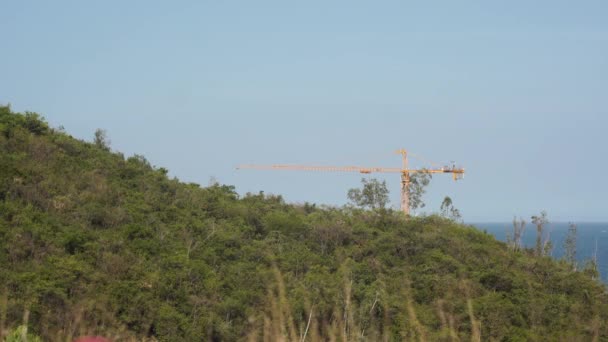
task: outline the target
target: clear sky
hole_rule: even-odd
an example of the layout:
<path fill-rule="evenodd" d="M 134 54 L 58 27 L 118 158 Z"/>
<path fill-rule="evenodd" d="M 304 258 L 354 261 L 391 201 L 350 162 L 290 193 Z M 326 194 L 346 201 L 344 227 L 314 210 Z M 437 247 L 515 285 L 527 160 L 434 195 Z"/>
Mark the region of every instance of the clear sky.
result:
<path fill-rule="evenodd" d="M 236 186 L 238 191 L 282 194 L 288 201 L 344 205 L 347 190 L 360 184 L 359 174 L 234 170 L 239 163 L 291 163 L 337 165 L 400 166 L 400 158 L 391 152 L 402 147 L 436 162 L 455 161 L 467 169 L 465 180 L 454 183 L 448 175 L 434 177 L 426 197 L 428 211 L 438 210 L 442 197 L 449 194 L 467 221 L 506 221 L 515 215 L 527 217 L 546 208 L 551 219 L 565 221 L 608 221 L 608 168 L 606 131 L 608 122 L 608 1 L 599 1 L 281 1 L 47 1 L 7 0 L 0 2 L 0 103 L 11 103 L 13 110 L 41 112 L 53 126 L 63 125 L 73 136 L 91 141 L 96 128 L 106 128 L 114 150 L 145 155 L 154 165 L 166 167 L 179 179 L 206 185 L 211 177 Z M 398 175 L 379 175 L 390 185 L 392 204 L 398 206 L 399 184 Z"/>

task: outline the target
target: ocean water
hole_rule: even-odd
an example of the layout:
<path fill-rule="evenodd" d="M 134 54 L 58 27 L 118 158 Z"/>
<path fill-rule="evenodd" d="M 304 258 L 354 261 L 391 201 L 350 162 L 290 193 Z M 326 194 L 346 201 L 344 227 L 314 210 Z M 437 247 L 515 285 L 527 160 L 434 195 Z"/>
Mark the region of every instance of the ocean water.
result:
<path fill-rule="evenodd" d="M 603 282 L 608 284 L 608 223 L 576 223 L 577 227 L 576 255 L 579 265 L 583 265 L 585 261 L 597 255 L 598 268 Z M 553 246 L 552 257 L 558 259 L 563 257 L 564 251 L 563 244 L 568 232 L 569 224 L 567 223 L 559 222 L 547 224 L 546 230 L 550 232 L 550 236 Z M 500 223 L 473 223 L 472 225 L 483 231 L 484 230 L 493 235 L 499 240 L 506 241 L 506 237 L 513 232 L 513 226 L 512 222 L 504 222 Z M 534 248 L 536 241 L 536 226 L 530 223 L 528 223 L 523 234 L 522 243 L 529 248 Z"/>

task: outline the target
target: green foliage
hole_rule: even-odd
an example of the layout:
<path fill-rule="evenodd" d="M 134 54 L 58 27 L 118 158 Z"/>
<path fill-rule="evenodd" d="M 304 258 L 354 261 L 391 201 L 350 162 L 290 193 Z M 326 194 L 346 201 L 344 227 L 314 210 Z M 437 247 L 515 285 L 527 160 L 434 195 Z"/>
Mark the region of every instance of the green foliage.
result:
<path fill-rule="evenodd" d="M 457 221 L 461 220 L 461 216 L 460 211 L 456 208 L 455 208 L 451 199 L 449 196 L 446 196 L 443 201 L 440 207 L 441 215 L 444 217 Z"/>
<path fill-rule="evenodd" d="M 410 175 L 410 183 L 407 190 L 409 197 L 409 205 L 411 210 L 414 211 L 425 207 L 425 203 L 423 202 L 422 197 L 426 191 L 426 188 L 430 182 L 432 174 L 424 172 L 414 173 Z"/>
<path fill-rule="evenodd" d="M 519 251 L 523 248 L 522 241 L 523 234 L 525 230 L 526 225 L 526 221 L 522 218 L 518 220 L 516 216 L 514 216 L 513 221 L 513 232 L 507 235 L 507 242 L 511 249 L 515 251 Z"/>
<path fill-rule="evenodd" d="M 549 255 L 552 247 L 550 239 L 545 229 L 549 221 L 548 222 L 547 212 L 543 210 L 540 215 L 531 217 L 532 222 L 537 228 L 537 234 L 536 239 L 535 252 L 537 256 L 544 256 Z"/>
<path fill-rule="evenodd" d="M 369 179 L 361 178 L 362 185 L 362 189 L 350 189 L 347 196 L 354 204 L 362 208 L 377 209 L 384 209 L 389 201 L 389 192 L 385 181 L 380 182 L 376 179 Z"/>
<path fill-rule="evenodd" d="M 107 131 L 106 131 L 102 129 L 97 129 L 94 134 L 94 144 L 98 147 L 105 150 L 109 150 L 109 144 L 110 144 L 109 140 L 107 136 Z"/>
<path fill-rule="evenodd" d="M 590 264 L 578 273 L 564 263 L 536 257 L 526 250 L 515 252 L 489 235 L 440 216 L 406 217 L 393 211 L 319 207 L 313 204 L 289 205 L 281 197 L 259 193 L 240 196 L 232 186 L 215 183 L 205 187 L 168 178 L 166 169 L 153 167 L 144 157 L 111 153 L 105 144 L 80 142 L 62 132 L 49 129 L 40 117 L 13 113 L 6 107 L 0 107 L 0 321 L 13 335 L 24 320 L 24 311 L 29 313 L 29 333 L 46 340 L 73 340 L 73 332 L 111 336 L 118 340 L 147 339 L 170 341 L 289 339 L 299 339 L 308 325 L 307 340 L 400 340 L 419 337 L 430 341 L 467 340 L 480 335 L 482 340 L 579 340 L 608 339 L 608 300 L 605 286 L 590 278 L 597 277 L 597 268 Z M 385 206 L 385 184 L 371 181 L 359 192 L 364 206 L 377 209 Z"/>
<path fill-rule="evenodd" d="M 599 272 L 597 262 L 595 259 L 588 259 L 583 266 L 582 272 L 588 276 L 592 279 L 599 279 Z"/>
<path fill-rule="evenodd" d="M 6 342 L 25 342 L 23 341 L 32 342 L 41 342 L 42 340 L 37 336 L 27 331 L 28 330 L 26 326 L 21 325 L 10 331 L 8 333 L 4 340 Z"/>
<path fill-rule="evenodd" d="M 577 227 L 574 223 L 570 223 L 567 236 L 564 242 L 564 247 L 563 245 L 564 253 L 564 258 L 567 263 L 576 271 L 577 267 L 576 254 L 576 245 L 577 231 Z"/>

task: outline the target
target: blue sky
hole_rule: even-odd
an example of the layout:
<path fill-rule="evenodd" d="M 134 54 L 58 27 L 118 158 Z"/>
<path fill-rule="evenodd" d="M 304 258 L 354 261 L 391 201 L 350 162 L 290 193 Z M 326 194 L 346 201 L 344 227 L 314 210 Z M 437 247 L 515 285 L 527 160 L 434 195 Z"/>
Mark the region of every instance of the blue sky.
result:
<path fill-rule="evenodd" d="M 391 152 L 402 147 L 436 162 L 455 161 L 467 169 L 465 181 L 454 183 L 449 176 L 435 176 L 426 195 L 427 211 L 437 211 L 444 195 L 449 195 L 468 221 L 505 221 L 516 215 L 526 217 L 545 209 L 554 221 L 608 221 L 606 194 L 608 190 L 605 130 L 608 125 L 608 1 L 454 1 L 432 2 L 388 1 L 309 1 L 298 2 L 276 1 L 3 1 L 0 5 L 0 43 L 0 103 L 10 103 L 14 110 L 41 112 L 53 126 L 63 125 L 73 136 L 91 141 L 95 128 L 107 129 L 114 150 L 145 155 L 154 165 L 166 167 L 179 179 L 206 185 L 211 177 L 236 186 L 239 193 L 263 191 L 282 195 L 289 201 L 343 205 L 348 189 L 359 185 L 361 175 L 336 173 L 237 171 L 233 168 L 239 163 L 292 163 L 338 165 L 399 166 L 400 158 Z M 397 175 L 375 175 L 388 181 L 393 205 L 398 205 L 399 180 Z"/>

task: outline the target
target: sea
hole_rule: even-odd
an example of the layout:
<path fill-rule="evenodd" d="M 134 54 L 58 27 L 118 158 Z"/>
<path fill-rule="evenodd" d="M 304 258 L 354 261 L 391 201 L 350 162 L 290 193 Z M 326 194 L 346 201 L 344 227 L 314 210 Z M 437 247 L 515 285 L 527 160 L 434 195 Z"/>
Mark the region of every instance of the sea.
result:
<path fill-rule="evenodd" d="M 595 256 L 598 264 L 598 268 L 602 281 L 608 284 L 608 222 L 604 223 L 575 223 L 577 227 L 576 252 L 576 257 L 581 267 L 588 260 Z M 562 258 L 564 254 L 564 241 L 567 235 L 570 223 L 562 222 L 550 223 L 546 226 L 546 231 L 550 233 L 550 238 L 553 245 L 551 256 L 556 259 Z M 495 238 L 501 241 L 506 241 L 508 236 L 513 234 L 513 222 L 487 222 L 485 223 L 472 223 L 472 225 L 479 229 L 495 236 Z M 536 226 L 528 222 L 525 228 L 522 239 L 524 246 L 528 248 L 534 248 L 536 241 Z"/>

